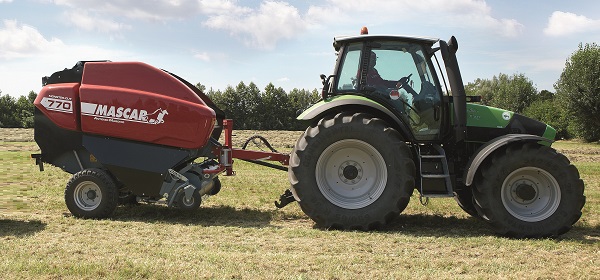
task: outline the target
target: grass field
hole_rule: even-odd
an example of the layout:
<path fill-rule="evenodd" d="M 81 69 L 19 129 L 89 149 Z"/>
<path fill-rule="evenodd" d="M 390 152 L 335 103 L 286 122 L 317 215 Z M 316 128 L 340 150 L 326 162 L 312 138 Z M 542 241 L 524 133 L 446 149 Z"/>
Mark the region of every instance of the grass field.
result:
<path fill-rule="evenodd" d="M 521 240 L 498 237 L 480 220 L 468 217 L 452 199 L 432 199 L 427 206 L 422 206 L 414 194 L 407 209 L 393 223 L 379 231 L 367 232 L 353 232 L 329 231 L 316 228 L 295 203 L 278 211 L 272 202 L 289 186 L 286 172 L 237 161 L 235 165 L 237 176 L 220 178 L 224 187 L 219 194 L 206 200 L 198 211 L 185 213 L 159 205 L 119 206 L 110 220 L 88 220 L 73 218 L 64 204 L 63 189 L 71 175 L 46 164 L 46 171 L 40 172 L 28 155 L 38 150 L 30 130 L 0 128 L 0 279 L 147 279 L 413 279 L 482 279 L 497 278 L 520 279 L 600 279 L 600 145 L 575 142 L 559 142 L 554 145 L 573 161 L 585 182 L 587 200 L 583 215 L 571 231 L 557 239 Z M 274 147 L 288 153 L 300 132 L 259 132 L 273 140 Z M 241 145 L 243 140 L 255 132 L 237 130 L 234 145 Z"/>

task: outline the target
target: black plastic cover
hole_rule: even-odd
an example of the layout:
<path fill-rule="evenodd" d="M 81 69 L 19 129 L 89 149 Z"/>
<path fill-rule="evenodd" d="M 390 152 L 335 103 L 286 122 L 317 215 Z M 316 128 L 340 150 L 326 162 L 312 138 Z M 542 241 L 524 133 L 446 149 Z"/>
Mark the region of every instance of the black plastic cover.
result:
<path fill-rule="evenodd" d="M 45 86 L 49 84 L 68 83 L 81 83 L 83 74 L 84 64 L 88 62 L 107 62 L 110 60 L 100 60 L 96 61 L 80 61 L 75 64 L 72 69 L 65 68 L 64 70 L 55 72 L 50 77 L 46 76 L 42 78 L 42 86 Z"/>

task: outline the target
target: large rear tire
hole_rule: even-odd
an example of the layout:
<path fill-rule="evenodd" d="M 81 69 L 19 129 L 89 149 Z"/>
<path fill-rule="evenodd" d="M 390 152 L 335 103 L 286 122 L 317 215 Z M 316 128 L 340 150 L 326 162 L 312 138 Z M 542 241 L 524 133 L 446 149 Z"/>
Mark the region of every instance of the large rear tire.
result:
<path fill-rule="evenodd" d="M 65 191 L 65 199 L 66 205 L 69 210 L 75 217 L 84 218 L 90 218 L 99 219 L 109 217 L 113 212 L 117 206 L 119 197 L 119 193 L 115 183 L 111 177 L 103 170 L 93 168 L 83 170 L 75 173 L 66 186 Z"/>
<path fill-rule="evenodd" d="M 473 194 L 476 202 L 475 206 L 484 219 L 491 224 L 494 230 L 501 235 L 520 238 L 531 237 L 531 238 L 554 237 L 567 232 L 582 214 L 581 209 L 585 203 L 584 186 L 577 170 L 564 155 L 557 153 L 554 149 L 533 143 L 512 145 L 496 152 L 491 160 L 486 160 L 477 176 Z"/>
<path fill-rule="evenodd" d="M 351 114 L 341 113 L 335 116 L 326 117 L 313 127 L 309 127 L 297 142 L 291 155 L 288 175 L 292 186 L 292 190 L 302 209 L 318 226 L 326 228 L 367 230 L 380 227 L 399 215 L 407 206 L 415 184 L 415 167 L 410 150 L 397 131 L 388 127 L 385 122 L 362 113 Z"/>

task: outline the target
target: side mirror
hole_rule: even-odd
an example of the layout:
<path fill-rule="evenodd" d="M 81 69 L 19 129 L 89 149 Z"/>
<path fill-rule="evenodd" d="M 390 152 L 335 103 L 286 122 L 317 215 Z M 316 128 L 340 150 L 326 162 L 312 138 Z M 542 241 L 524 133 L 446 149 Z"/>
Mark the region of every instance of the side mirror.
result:
<path fill-rule="evenodd" d="M 456 38 L 454 37 L 456 36 L 452 36 L 449 40 L 448 42 L 448 46 L 451 52 L 456 53 L 458 49 L 458 43 Z"/>
<path fill-rule="evenodd" d="M 326 76 L 323 74 L 321 74 L 320 77 L 322 81 L 323 85 L 323 88 L 321 94 L 322 99 L 324 99 L 329 95 L 330 91 L 330 82 L 331 78 L 335 77 L 335 75 Z"/>

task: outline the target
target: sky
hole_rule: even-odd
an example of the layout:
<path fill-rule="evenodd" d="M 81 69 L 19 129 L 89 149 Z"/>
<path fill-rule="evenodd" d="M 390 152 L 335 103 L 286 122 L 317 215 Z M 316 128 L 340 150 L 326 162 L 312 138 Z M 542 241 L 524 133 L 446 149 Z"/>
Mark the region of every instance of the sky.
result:
<path fill-rule="evenodd" d="M 242 81 L 247 84 L 253 82 L 262 90 L 269 82 L 288 91 L 294 89 L 321 89 L 320 74 L 331 74 L 336 58 L 332 43 L 335 36 L 358 35 L 362 26 L 368 26 L 370 34 L 387 34 L 430 37 L 446 40 L 455 35 L 459 42 L 458 59 L 464 83 L 471 82 L 478 78 L 489 79 L 500 74 L 523 74 L 531 80 L 538 90 L 554 90 L 553 85 L 558 80 L 568 58 L 577 50 L 580 43 L 600 43 L 600 0 L 492 0 L 488 1 L 474 0 L 304 0 L 300 1 L 218 0 L 0 0 L 0 90 L 2 95 L 21 96 L 41 89 L 41 78 L 73 65 L 81 60 L 141 61 L 176 74 L 194 84 L 200 82 L 208 88 L 223 90 L 229 85 L 235 86 Z"/>

